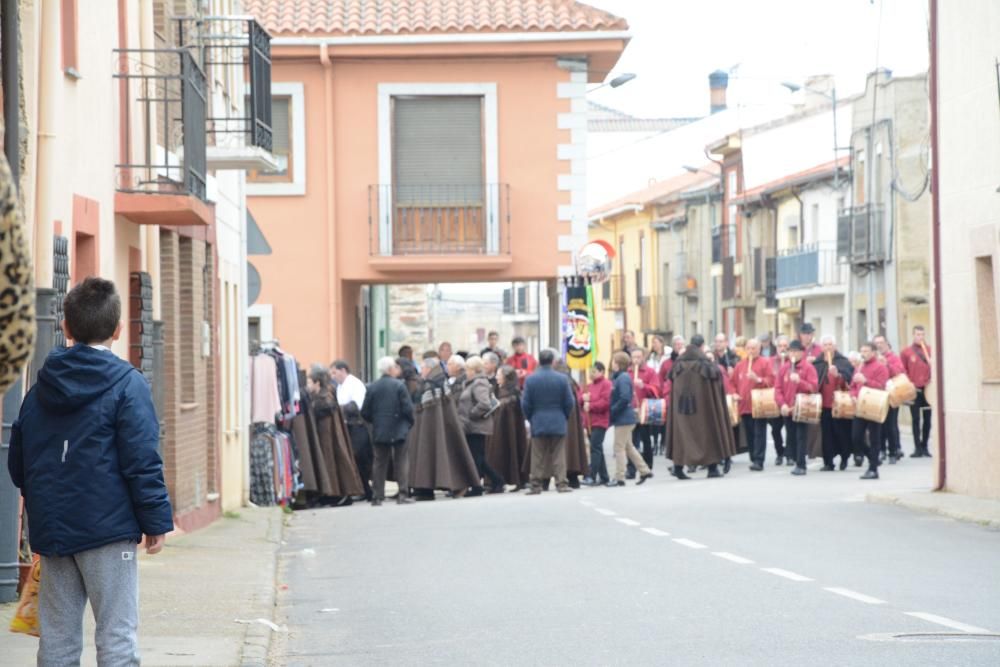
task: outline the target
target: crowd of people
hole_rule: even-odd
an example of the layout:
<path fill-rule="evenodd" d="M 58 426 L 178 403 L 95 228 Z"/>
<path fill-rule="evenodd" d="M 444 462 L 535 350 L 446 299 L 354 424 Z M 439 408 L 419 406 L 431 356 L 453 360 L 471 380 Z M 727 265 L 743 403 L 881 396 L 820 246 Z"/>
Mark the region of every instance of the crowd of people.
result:
<path fill-rule="evenodd" d="M 436 490 L 456 498 L 525 490 L 531 496 L 553 487 L 559 494 L 583 486 L 623 487 L 629 479 L 640 485 L 653 477 L 654 459 L 660 453 L 670 461 L 670 474 L 682 481 L 701 468 L 711 479 L 731 473 L 733 456 L 746 450 L 752 472 L 762 471 L 767 463 L 767 433 L 773 441 L 775 466 L 788 466 L 795 477 L 807 474 L 807 458 L 823 458 L 822 472 L 868 465 L 861 479 L 878 479 L 881 464 L 903 461 L 896 404 L 879 417 L 857 407 L 864 388 L 884 392 L 902 377 L 916 389 L 910 405 L 915 445 L 912 457 L 929 456 L 930 410 L 924 393 L 930 381 L 930 353 L 922 327 L 914 327 L 912 344 L 897 355 L 883 335 L 844 355 L 831 335 L 816 341 L 814 328 L 807 322 L 793 340 L 786 336 L 730 339 L 719 333 L 709 345 L 701 335 L 667 341 L 654 335 L 648 349 L 639 346 L 632 331 L 626 331 L 608 366 L 595 360 L 581 385 L 556 350 L 544 348 L 537 358 L 527 351 L 524 338 L 513 338 L 509 355 L 500 347 L 497 332 L 489 332 L 486 347 L 477 353 L 454 351 L 447 341 L 418 356 L 409 345 L 377 362 L 378 379 L 366 386 L 343 360 L 311 369 L 310 391 L 321 391 L 328 383 L 342 414 L 364 492 L 341 502 L 367 500 L 377 507 L 385 501 L 386 480 L 396 480 L 398 504 L 434 499 Z M 605 437 L 613 429 L 613 462 L 605 459 Z"/>

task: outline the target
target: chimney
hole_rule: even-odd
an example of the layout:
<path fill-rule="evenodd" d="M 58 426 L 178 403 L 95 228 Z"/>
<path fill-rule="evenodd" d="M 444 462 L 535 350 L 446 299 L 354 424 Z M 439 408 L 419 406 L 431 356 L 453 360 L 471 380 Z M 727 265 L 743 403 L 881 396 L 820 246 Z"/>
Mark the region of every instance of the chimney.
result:
<path fill-rule="evenodd" d="M 711 114 L 727 109 L 727 104 L 726 100 L 729 75 L 726 71 L 716 70 L 709 75 Z"/>

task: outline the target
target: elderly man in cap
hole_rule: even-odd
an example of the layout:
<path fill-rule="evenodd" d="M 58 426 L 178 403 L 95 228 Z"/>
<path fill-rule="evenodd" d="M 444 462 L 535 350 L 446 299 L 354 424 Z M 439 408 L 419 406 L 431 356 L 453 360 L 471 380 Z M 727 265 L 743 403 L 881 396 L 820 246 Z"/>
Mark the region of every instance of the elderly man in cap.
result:
<path fill-rule="evenodd" d="M 823 355 L 823 350 L 821 345 L 815 341 L 815 327 L 810 323 L 806 322 L 800 326 L 798 340 L 802 344 L 806 361 L 812 363 Z"/>
<path fill-rule="evenodd" d="M 797 395 L 817 393 L 818 389 L 817 373 L 813 364 L 804 359 L 805 349 L 800 340 L 791 341 L 789 349 L 789 361 L 783 365 L 776 382 L 776 396 L 782 416 L 784 417 L 787 436 L 787 446 L 789 453 L 795 457 L 795 467 L 791 474 L 798 476 L 805 475 L 808 444 L 805 424 L 794 421 L 793 414 Z"/>

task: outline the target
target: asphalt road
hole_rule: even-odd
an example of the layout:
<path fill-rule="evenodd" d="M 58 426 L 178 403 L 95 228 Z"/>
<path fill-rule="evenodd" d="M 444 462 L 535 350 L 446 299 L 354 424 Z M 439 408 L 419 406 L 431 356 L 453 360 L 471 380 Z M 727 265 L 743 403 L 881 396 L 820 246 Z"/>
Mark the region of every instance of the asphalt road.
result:
<path fill-rule="evenodd" d="M 752 474 L 743 455 L 728 478 L 679 482 L 668 476 L 664 458 L 656 459 L 655 478 L 642 487 L 601 488 L 532 497 L 516 494 L 373 508 L 366 505 L 296 513 L 288 529 L 279 567 L 279 614 L 290 630 L 273 647 L 277 665 L 475 664 L 495 665 L 999 665 L 1000 636 L 982 637 L 977 633 L 1000 632 L 1000 532 L 896 507 L 863 502 L 866 491 L 927 489 L 932 461 L 911 459 L 883 469 L 880 481 L 859 481 L 857 469 L 792 478 L 787 467 Z"/>

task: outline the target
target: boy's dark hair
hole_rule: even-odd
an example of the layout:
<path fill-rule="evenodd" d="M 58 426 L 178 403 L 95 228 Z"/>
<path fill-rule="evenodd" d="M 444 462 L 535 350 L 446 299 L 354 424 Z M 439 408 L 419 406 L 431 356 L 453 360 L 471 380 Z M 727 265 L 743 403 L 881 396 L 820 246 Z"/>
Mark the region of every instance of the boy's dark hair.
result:
<path fill-rule="evenodd" d="M 398 357 L 403 358 L 407 358 L 407 355 L 412 354 L 414 349 L 409 345 L 402 345 L 398 350 Z"/>
<path fill-rule="evenodd" d="M 349 364 L 343 360 L 335 360 L 331 365 L 332 368 L 345 371 L 349 373 L 351 372 Z"/>
<path fill-rule="evenodd" d="M 606 368 L 602 361 L 595 361 L 593 365 L 594 369 L 600 372 L 605 372 Z"/>
<path fill-rule="evenodd" d="M 89 277 L 73 288 L 66 296 L 63 303 L 64 318 L 71 337 L 75 343 L 89 344 L 103 342 L 112 338 L 121 319 L 121 301 L 113 282 L 97 277 Z"/>

